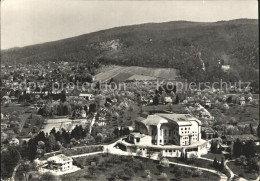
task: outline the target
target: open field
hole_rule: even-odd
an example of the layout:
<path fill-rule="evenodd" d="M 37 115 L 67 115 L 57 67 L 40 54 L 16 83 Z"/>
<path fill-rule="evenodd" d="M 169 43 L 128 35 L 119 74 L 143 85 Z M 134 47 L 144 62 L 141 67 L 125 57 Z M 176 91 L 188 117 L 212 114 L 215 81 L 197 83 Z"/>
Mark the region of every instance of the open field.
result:
<path fill-rule="evenodd" d="M 214 160 L 216 157 L 217 160 L 221 160 L 224 156 L 223 154 L 217 154 L 211 153 L 207 153 L 207 154 L 200 156 L 202 157 Z"/>
<path fill-rule="evenodd" d="M 110 66 L 108 67 L 104 67 L 100 73 L 95 76 L 95 80 L 98 81 L 108 81 L 112 78 L 116 76 L 124 73 L 125 74 L 132 74 L 126 79 L 129 80 L 153 80 L 157 78 L 168 79 L 175 79 L 179 77 L 179 71 L 175 69 L 171 68 L 152 68 L 133 66 L 129 66 L 125 67 L 121 66 Z"/>
<path fill-rule="evenodd" d="M 83 127 L 90 122 L 86 119 L 77 119 L 73 120 L 68 118 L 57 118 L 55 119 L 49 119 L 45 120 L 44 124 L 41 131 L 48 133 L 54 128 L 55 128 L 57 132 L 59 130 L 62 128 L 68 131 L 71 131 L 77 125 L 82 125 Z"/>

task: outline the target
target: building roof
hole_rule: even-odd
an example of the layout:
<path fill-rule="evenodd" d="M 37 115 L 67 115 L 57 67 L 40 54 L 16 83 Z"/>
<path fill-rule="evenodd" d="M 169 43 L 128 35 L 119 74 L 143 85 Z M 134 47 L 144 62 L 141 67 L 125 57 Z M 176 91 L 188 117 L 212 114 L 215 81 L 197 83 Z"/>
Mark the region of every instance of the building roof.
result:
<path fill-rule="evenodd" d="M 141 138 L 147 136 L 138 132 L 133 132 L 135 133 L 130 133 L 130 135 L 136 138 Z"/>
<path fill-rule="evenodd" d="M 57 163 L 63 163 L 71 161 L 73 161 L 71 157 L 68 157 L 63 154 L 61 154 L 59 155 L 53 156 L 47 159 L 47 161 Z"/>
<path fill-rule="evenodd" d="M 177 125 L 182 126 L 188 126 L 192 125 L 191 121 L 196 121 L 200 126 L 201 124 L 201 122 L 197 119 L 188 114 L 172 114 L 160 113 L 156 113 L 158 114 L 150 115 L 145 119 L 145 118 L 138 117 L 140 118 L 136 120 L 140 122 L 141 122 L 146 125 L 152 125 L 156 126 L 159 124 L 168 123 Z"/>
<path fill-rule="evenodd" d="M 81 93 L 78 95 L 81 97 L 92 97 L 93 95 L 94 94 Z"/>

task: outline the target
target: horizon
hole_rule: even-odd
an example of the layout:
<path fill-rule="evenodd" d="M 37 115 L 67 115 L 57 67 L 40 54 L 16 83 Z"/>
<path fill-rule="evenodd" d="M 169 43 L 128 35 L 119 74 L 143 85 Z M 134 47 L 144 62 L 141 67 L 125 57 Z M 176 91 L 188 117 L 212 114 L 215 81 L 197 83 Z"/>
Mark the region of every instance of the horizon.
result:
<path fill-rule="evenodd" d="M 142 2 L 124 1 L 120 2 L 110 1 L 104 1 L 100 2 L 92 1 L 66 1 L 66 3 L 59 0 L 49 1 L 45 1 L 39 0 L 35 1 L 29 0 L 9 0 L 1 3 L 1 50 L 5 50 L 25 47 L 40 44 L 62 40 L 100 31 L 121 27 L 135 25 L 155 23 L 163 23 L 179 21 L 196 22 L 209 22 L 228 21 L 240 19 L 247 19 L 258 20 L 257 4 L 257 0 L 246 1 L 242 0 L 237 2 L 231 1 L 220 2 L 214 1 L 186 1 L 182 2 L 178 1 Z M 39 5 L 43 9 L 36 9 Z M 128 13 L 130 16 L 123 16 Z M 165 12 L 158 15 L 159 12 Z M 15 6 L 11 3 L 16 3 Z M 46 10 L 48 14 L 46 17 Z"/>

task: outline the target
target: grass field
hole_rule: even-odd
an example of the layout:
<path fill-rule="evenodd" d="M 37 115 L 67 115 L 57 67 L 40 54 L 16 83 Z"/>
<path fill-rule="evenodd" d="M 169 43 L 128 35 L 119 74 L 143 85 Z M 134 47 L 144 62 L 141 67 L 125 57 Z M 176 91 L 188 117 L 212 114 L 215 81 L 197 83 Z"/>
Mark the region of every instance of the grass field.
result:
<path fill-rule="evenodd" d="M 78 119 L 74 120 L 67 118 L 59 118 L 57 119 L 47 119 L 45 122 L 41 131 L 45 131 L 43 132 L 48 133 L 54 128 L 58 131 L 62 128 L 66 130 L 71 131 L 77 125 L 83 125 L 83 127 L 90 122 L 86 119 Z"/>
<path fill-rule="evenodd" d="M 73 160 L 85 168 L 79 171 L 63 176 L 61 180 L 91 180 L 106 181 L 111 174 L 112 173 L 120 170 L 122 173 L 126 169 L 126 165 L 135 168 L 137 168 L 133 176 L 130 180 L 139 181 L 150 180 L 145 177 L 145 170 L 150 170 L 151 174 L 151 180 L 163 180 L 157 167 L 159 165 L 158 161 L 151 160 L 143 158 L 135 158 L 132 162 L 130 157 L 120 156 L 108 155 L 108 156 L 104 155 L 99 155 L 77 158 Z M 202 175 L 195 177 L 187 176 L 184 171 L 188 169 L 184 167 L 175 166 L 171 165 L 163 171 L 167 174 L 167 180 L 176 180 L 176 172 L 182 172 L 180 181 L 187 181 L 191 180 L 196 181 L 204 181 L 209 180 L 214 181 L 220 179 L 218 175 L 213 174 L 209 172 L 202 172 Z M 93 160 L 99 165 L 96 170 L 96 173 L 94 174 L 94 178 L 91 178 L 88 169 L 89 166 Z M 115 180 L 121 180 L 120 178 Z M 174 167 L 179 167 L 177 168 Z"/>
<path fill-rule="evenodd" d="M 104 67 L 101 71 L 101 72 L 96 75 L 95 78 L 96 81 L 108 81 L 112 78 L 121 73 L 126 73 L 133 74 L 133 76 L 128 78 L 130 79 L 128 80 L 138 79 L 142 80 L 140 79 L 149 80 L 158 78 L 167 79 L 174 79 L 179 77 L 179 71 L 175 69 L 171 68 L 152 68 L 133 66 L 124 67 L 122 66 L 111 66 L 107 67 Z"/>

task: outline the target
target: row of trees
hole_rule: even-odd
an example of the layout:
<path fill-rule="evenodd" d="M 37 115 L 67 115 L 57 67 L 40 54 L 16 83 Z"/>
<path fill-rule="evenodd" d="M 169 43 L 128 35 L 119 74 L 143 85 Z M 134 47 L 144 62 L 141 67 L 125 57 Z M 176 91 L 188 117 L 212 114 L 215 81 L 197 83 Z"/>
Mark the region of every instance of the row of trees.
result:
<path fill-rule="evenodd" d="M 46 134 L 42 131 L 37 135 L 33 138 L 29 140 L 28 144 L 23 145 L 20 147 L 20 151 L 22 155 L 23 158 L 27 158 L 32 161 L 37 156 L 41 157 L 42 156 L 47 152 L 55 151 L 59 150 L 64 146 L 66 146 L 77 143 L 77 140 L 85 138 L 87 134 L 88 130 L 88 128 L 83 129 L 83 127 L 81 126 L 77 126 L 70 132 L 69 132 L 63 129 L 60 131 L 56 131 L 54 127 L 50 132 L 50 134 Z"/>
<path fill-rule="evenodd" d="M 240 155 L 245 155 L 247 158 L 254 157 L 257 152 L 257 147 L 253 141 L 251 140 L 247 141 L 244 143 L 243 143 L 238 139 L 234 142 L 233 149 L 233 154 L 236 158 L 242 156 Z"/>

